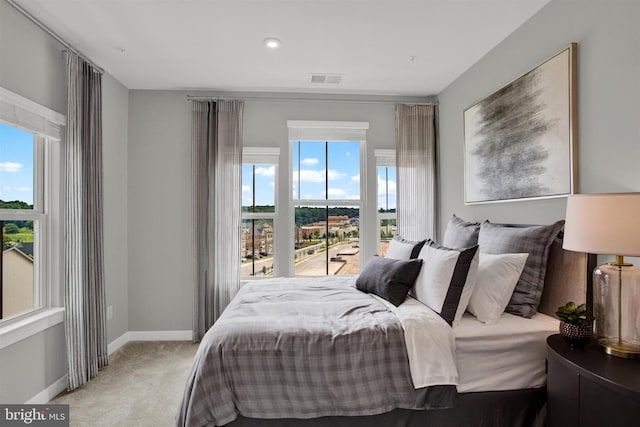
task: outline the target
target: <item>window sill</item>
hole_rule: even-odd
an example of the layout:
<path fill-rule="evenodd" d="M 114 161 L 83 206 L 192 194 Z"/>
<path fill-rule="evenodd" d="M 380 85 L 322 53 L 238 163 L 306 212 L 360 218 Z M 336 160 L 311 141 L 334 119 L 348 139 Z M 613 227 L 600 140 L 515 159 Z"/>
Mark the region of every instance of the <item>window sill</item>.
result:
<path fill-rule="evenodd" d="M 16 321 L 0 326 L 0 350 L 17 342 L 43 331 L 64 321 L 64 308 L 56 307 L 43 310 Z"/>

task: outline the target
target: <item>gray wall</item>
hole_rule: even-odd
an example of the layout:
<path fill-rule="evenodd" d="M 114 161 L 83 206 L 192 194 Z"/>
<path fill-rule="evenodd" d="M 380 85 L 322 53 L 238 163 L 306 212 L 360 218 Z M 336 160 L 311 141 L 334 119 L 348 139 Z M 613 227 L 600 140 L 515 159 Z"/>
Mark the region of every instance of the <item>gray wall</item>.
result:
<path fill-rule="evenodd" d="M 191 108 L 186 92 L 164 91 L 134 91 L 130 91 L 128 172 L 129 194 L 128 207 L 129 241 L 129 326 L 131 331 L 144 330 L 191 330 L 192 294 L 191 215 L 191 160 L 190 156 Z M 272 146 L 281 148 L 278 199 L 285 207 L 288 200 L 287 180 L 289 151 L 286 121 L 291 120 L 366 121 L 371 124 L 367 135 L 369 182 L 375 183 L 375 163 L 373 152 L 374 148 L 393 148 L 395 138 L 394 103 L 357 103 L 257 100 L 250 94 L 234 94 L 246 99 L 244 114 L 244 146 Z M 367 199 L 372 201 L 367 208 L 367 225 L 371 232 L 370 239 L 375 239 L 375 185 L 370 185 Z M 282 232 L 290 220 L 288 209 L 281 209 L 277 238 L 282 246 L 288 243 Z M 286 271 L 281 263 L 280 272 Z"/>
<path fill-rule="evenodd" d="M 105 220 L 105 270 L 107 305 L 114 306 L 114 319 L 106 323 L 109 341 L 128 331 L 127 282 L 127 258 L 126 235 L 127 231 L 126 208 L 127 144 L 128 90 L 108 74 L 103 79 L 103 117 Z M 4 2 L 0 2 L 0 86 L 39 103 L 60 113 L 66 114 L 66 94 L 65 67 L 62 52 L 64 48 Z M 66 374 L 64 332 L 63 323 L 0 350 L 0 402 L 6 403 L 11 402 L 20 403 L 30 399 Z"/>
<path fill-rule="evenodd" d="M 104 252 L 106 295 L 106 305 L 112 307 L 114 317 L 107 321 L 107 340 L 111 342 L 128 331 L 128 288 L 127 203 L 128 113 L 128 88 L 106 73 L 103 77 L 103 141 L 104 217 Z"/>
<path fill-rule="evenodd" d="M 578 42 L 579 193 L 640 191 L 640 102 L 640 2 L 611 0 L 554 0 L 518 29 L 439 94 L 440 108 L 440 231 L 444 230 L 447 221 L 453 213 L 469 221 L 489 219 L 497 222 L 548 223 L 565 217 L 566 198 L 557 199 L 464 206 L 463 157 L 463 110 L 567 46 L 571 42 Z"/>

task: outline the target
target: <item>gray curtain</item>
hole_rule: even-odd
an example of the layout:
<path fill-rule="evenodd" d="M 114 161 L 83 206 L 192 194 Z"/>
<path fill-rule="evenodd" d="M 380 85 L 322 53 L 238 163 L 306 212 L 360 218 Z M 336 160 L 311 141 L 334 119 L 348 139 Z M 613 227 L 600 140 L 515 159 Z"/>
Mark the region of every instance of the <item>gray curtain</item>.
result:
<path fill-rule="evenodd" d="M 67 83 L 67 110 L 66 139 L 64 151 L 65 166 L 64 239 L 65 336 L 66 340 L 69 391 L 75 389 L 88 381 L 98 373 L 98 369 L 108 364 L 108 356 L 106 330 L 104 276 L 103 267 L 103 201 L 102 168 L 102 123 L 101 74 L 85 61 L 69 51 L 66 57 Z"/>
<path fill-rule="evenodd" d="M 198 341 L 214 323 L 239 289 L 240 281 L 241 193 L 243 101 L 193 101 L 192 142 L 193 199 L 194 203 L 194 245 L 195 279 L 193 333 L 193 340 Z"/>
<path fill-rule="evenodd" d="M 397 177 L 397 220 L 398 234 L 409 240 L 421 240 L 427 238 L 437 239 L 436 231 L 437 221 L 437 182 L 436 148 L 437 140 L 437 107 L 433 105 L 409 105 L 397 104 L 396 109 L 396 155 Z"/>

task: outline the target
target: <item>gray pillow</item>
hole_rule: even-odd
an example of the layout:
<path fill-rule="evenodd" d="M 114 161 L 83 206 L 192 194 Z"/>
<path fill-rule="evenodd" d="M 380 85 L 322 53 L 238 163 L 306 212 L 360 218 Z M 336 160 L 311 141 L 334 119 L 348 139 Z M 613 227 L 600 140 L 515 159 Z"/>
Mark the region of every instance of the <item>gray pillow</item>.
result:
<path fill-rule="evenodd" d="M 480 223 L 476 222 L 467 222 L 458 217 L 454 214 L 449 221 L 444 234 L 443 242 L 443 246 L 456 249 L 468 248 L 478 244 L 478 238 L 480 230 Z"/>
<path fill-rule="evenodd" d="M 553 224 L 545 226 L 516 227 L 512 226 L 493 224 L 488 221 L 482 223 L 479 235 L 479 244 L 481 252 L 492 254 L 517 253 L 528 253 L 529 255 L 522 273 L 509 302 L 505 310 L 506 312 L 528 318 L 532 317 L 537 311 L 543 290 L 548 256 L 551 244 L 564 226 L 564 219 Z"/>
<path fill-rule="evenodd" d="M 413 285 L 419 273 L 423 262 L 421 259 L 401 260 L 381 257 L 374 255 L 366 264 L 356 281 L 356 288 L 367 293 L 373 293 L 390 302 L 395 306 L 399 306 L 405 299 L 409 291 Z"/>

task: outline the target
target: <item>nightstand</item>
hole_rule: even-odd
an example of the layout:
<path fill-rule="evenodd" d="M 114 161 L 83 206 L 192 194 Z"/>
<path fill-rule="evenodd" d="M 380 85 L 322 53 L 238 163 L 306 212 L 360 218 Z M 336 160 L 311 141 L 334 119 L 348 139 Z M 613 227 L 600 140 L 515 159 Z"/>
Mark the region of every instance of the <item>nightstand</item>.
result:
<path fill-rule="evenodd" d="M 547 426 L 552 427 L 571 425 L 585 427 L 623 427 L 640 425 L 640 360 L 625 359 L 608 355 L 602 351 L 597 343 L 593 342 L 582 348 L 571 348 L 559 334 L 547 337 Z"/>

